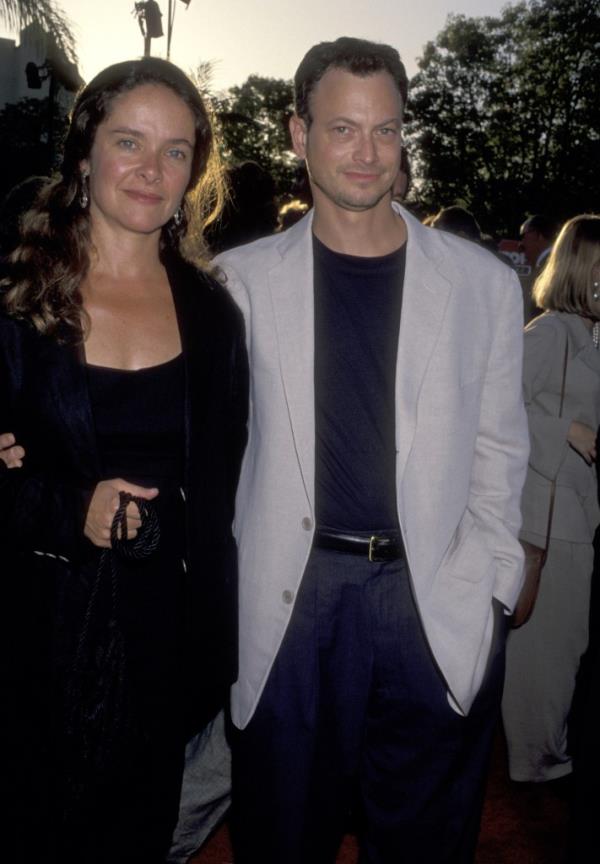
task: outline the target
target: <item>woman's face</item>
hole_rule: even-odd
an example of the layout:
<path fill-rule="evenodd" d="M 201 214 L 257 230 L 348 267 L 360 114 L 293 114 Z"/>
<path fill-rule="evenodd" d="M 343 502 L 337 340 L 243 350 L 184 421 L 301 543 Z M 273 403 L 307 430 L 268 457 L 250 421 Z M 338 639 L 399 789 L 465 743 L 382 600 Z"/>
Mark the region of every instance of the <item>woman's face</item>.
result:
<path fill-rule="evenodd" d="M 99 125 L 89 158 L 81 163 L 82 172 L 88 174 L 91 224 L 92 231 L 105 229 L 149 235 L 157 232 L 169 221 L 179 206 L 189 183 L 195 142 L 195 126 L 193 114 L 185 102 L 168 87 L 154 84 L 144 84 L 115 98 L 104 121 Z"/>

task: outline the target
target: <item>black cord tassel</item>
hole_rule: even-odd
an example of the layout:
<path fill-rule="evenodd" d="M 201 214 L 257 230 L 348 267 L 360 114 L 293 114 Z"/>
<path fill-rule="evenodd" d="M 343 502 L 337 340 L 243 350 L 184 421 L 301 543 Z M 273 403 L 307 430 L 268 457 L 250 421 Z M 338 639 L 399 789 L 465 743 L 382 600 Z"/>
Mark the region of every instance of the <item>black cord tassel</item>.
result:
<path fill-rule="evenodd" d="M 102 550 L 97 572 L 90 594 L 66 691 L 65 714 L 65 761 L 64 812 L 66 819 L 85 808 L 85 791 L 103 782 L 104 778 L 110 776 L 111 768 L 127 756 L 127 750 L 143 733 L 134 708 L 128 679 L 126 644 L 118 619 L 119 595 L 119 560 L 141 560 L 155 553 L 160 540 L 160 528 L 155 508 L 145 499 L 120 491 L 119 504 L 111 526 L 111 548 Z M 127 541 L 127 508 L 130 502 L 137 504 L 142 523 L 135 540 Z"/>

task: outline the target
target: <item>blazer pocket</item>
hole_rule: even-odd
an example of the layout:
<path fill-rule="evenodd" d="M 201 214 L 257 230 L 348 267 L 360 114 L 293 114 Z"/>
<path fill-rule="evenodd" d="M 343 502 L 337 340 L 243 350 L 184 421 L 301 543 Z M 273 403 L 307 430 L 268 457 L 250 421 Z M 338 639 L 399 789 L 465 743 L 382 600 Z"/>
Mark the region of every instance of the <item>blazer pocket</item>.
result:
<path fill-rule="evenodd" d="M 479 583 L 489 572 L 490 568 L 493 564 L 493 557 L 481 538 L 481 534 L 471 513 L 467 510 L 458 526 L 445 557 L 442 567 L 453 577 L 473 583 Z"/>

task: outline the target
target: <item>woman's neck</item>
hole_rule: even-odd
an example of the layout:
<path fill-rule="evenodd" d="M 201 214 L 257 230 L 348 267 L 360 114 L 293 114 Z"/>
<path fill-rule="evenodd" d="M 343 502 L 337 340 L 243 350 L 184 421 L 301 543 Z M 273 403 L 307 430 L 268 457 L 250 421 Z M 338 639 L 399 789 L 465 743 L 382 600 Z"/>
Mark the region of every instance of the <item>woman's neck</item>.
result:
<path fill-rule="evenodd" d="M 159 253 L 160 232 L 147 235 L 124 231 L 112 232 L 97 228 L 92 228 L 91 237 L 90 274 L 126 281 L 134 280 L 151 281 L 164 272 Z"/>

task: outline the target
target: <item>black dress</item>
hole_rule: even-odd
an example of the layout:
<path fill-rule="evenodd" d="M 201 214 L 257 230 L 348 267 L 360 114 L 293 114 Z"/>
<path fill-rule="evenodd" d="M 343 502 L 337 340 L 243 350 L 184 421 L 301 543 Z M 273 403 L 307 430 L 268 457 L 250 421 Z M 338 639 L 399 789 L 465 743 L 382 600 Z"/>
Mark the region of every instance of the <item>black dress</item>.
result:
<path fill-rule="evenodd" d="M 237 551 L 232 532 L 235 492 L 246 436 L 248 373 L 242 314 L 221 284 L 170 253 L 165 258 L 182 344 L 182 360 L 158 369 L 129 373 L 89 369 L 83 361 L 82 335 L 64 327 L 54 336 L 39 334 L 31 324 L 0 315 L 0 429 L 12 430 L 28 454 L 21 470 L 0 470 L 0 575 L 3 583 L 0 610 L 0 785 L 0 857 L 12 864 L 65 864 L 74 860 L 80 864 L 161 862 L 177 812 L 177 797 L 183 761 L 182 740 L 200 731 L 223 706 L 237 673 Z M 127 651 L 126 691 L 132 702 L 128 744 L 105 763 L 112 771 L 78 787 L 88 793 L 78 798 L 64 778 L 70 776 L 57 743 L 61 738 L 70 759 L 77 751 L 77 723 L 67 724 L 59 696 L 72 694 L 73 661 L 100 555 L 83 533 L 90 498 L 99 480 L 119 473 L 126 479 L 161 487 L 155 503 L 161 523 L 161 543 L 156 555 L 145 561 L 119 564 L 119 625 Z M 122 392 L 119 409 L 112 401 Z"/>
<path fill-rule="evenodd" d="M 56 860 L 105 864 L 164 861 L 177 815 L 186 731 L 185 666 L 188 656 L 185 622 L 186 583 L 184 502 L 182 493 L 184 372 L 182 355 L 163 364 L 134 372 L 87 365 L 87 378 L 104 480 L 118 478 L 146 487 L 158 487 L 160 493 L 153 503 L 161 533 L 157 549 L 141 560 L 116 562 L 116 622 L 122 639 L 126 716 L 109 718 L 116 738 L 109 749 L 94 725 L 86 730 L 81 720 L 70 725 L 73 659 L 81 649 L 81 632 L 91 591 L 97 583 L 99 550 L 77 576 L 78 604 L 70 595 L 65 630 L 70 644 L 63 646 L 58 705 L 63 705 L 69 735 L 62 734 L 62 765 L 74 766 L 74 772 L 66 771 L 66 785 L 57 797 L 59 834 L 56 849 Z M 103 573 L 87 638 L 94 652 L 102 645 L 111 606 L 111 572 Z M 123 705 L 107 709 L 125 712 Z"/>

